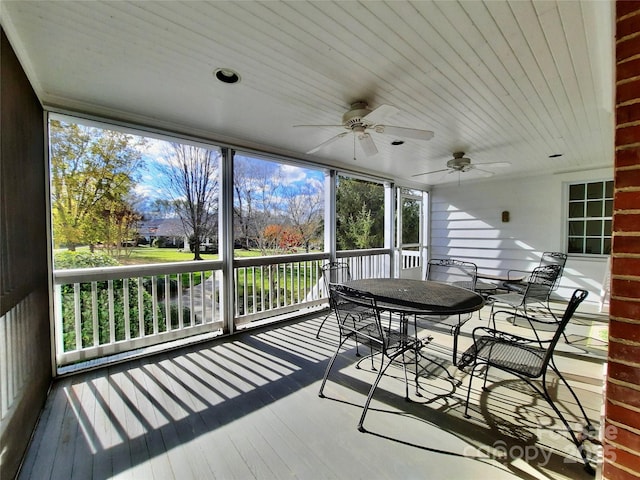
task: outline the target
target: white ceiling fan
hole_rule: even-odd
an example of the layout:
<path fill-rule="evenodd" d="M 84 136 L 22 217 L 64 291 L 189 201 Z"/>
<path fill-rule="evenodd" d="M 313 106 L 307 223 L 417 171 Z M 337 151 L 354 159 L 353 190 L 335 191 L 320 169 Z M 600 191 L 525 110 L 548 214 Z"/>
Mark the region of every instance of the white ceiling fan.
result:
<path fill-rule="evenodd" d="M 294 125 L 294 127 L 339 127 L 348 130 L 332 137 L 305 153 L 311 154 L 353 132 L 354 136 L 354 150 L 356 137 L 366 156 L 372 156 L 379 153 L 370 132 L 420 140 L 430 140 L 435 134 L 431 131 L 383 124 L 386 119 L 396 114 L 399 110 L 395 107 L 388 105 L 382 105 L 373 110 L 369 109 L 367 103 L 363 101 L 351 103 L 351 108 L 342 117 L 342 125 Z"/>
<path fill-rule="evenodd" d="M 490 176 L 494 175 L 494 172 L 477 167 L 485 167 L 498 168 L 511 166 L 511 162 L 499 162 L 477 163 L 472 163 L 470 158 L 464 156 L 464 152 L 453 152 L 453 158 L 447 161 L 446 168 L 412 175 L 412 177 L 416 177 L 426 175 L 430 175 L 443 172 L 452 173 L 464 173 L 473 170 L 484 176 Z"/>

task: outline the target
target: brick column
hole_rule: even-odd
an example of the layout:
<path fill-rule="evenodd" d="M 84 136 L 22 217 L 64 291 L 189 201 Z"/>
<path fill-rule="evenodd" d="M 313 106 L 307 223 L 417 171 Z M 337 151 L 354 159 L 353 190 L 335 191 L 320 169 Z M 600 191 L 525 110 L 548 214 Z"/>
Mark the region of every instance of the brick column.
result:
<path fill-rule="evenodd" d="M 640 479 L 640 473 L 640 1 L 616 1 L 616 126 L 614 180 L 614 203 L 608 373 L 606 385 L 603 478 L 613 480 Z"/>

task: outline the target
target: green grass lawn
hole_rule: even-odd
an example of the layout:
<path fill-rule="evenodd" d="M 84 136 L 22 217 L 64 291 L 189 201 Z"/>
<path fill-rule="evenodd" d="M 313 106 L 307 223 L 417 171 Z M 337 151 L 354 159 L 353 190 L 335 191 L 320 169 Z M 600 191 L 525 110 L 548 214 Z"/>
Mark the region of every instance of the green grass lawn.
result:
<path fill-rule="evenodd" d="M 123 265 L 150 264 L 186 261 L 190 261 L 194 260 L 194 256 L 192 252 L 187 251 L 183 251 L 173 248 L 139 247 L 135 247 L 131 249 L 130 255 L 119 258 L 119 262 Z M 240 249 L 235 251 L 234 257 L 248 257 L 261 256 L 259 251 L 244 250 Z M 209 254 L 201 253 L 201 257 L 205 260 L 217 260 L 220 258 L 218 254 Z"/>
<path fill-rule="evenodd" d="M 183 251 L 173 248 L 139 247 L 133 247 L 129 255 L 124 255 L 117 260 L 124 265 L 144 264 L 163 263 L 186 261 L 194 260 L 194 256 L 192 252 L 187 251 Z M 220 258 L 217 254 L 201 254 L 201 257 L 206 260 L 216 260 Z"/>

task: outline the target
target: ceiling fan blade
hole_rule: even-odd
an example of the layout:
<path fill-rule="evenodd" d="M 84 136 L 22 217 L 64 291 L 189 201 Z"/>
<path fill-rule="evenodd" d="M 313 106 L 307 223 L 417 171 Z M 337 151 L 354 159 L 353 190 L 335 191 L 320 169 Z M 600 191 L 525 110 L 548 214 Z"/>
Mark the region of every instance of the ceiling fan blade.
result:
<path fill-rule="evenodd" d="M 378 153 L 378 151 L 372 138 L 370 134 L 366 133 L 359 133 L 358 137 L 361 146 L 363 150 L 367 156 L 372 156 Z"/>
<path fill-rule="evenodd" d="M 313 124 L 315 125 L 293 125 L 294 128 L 299 127 L 340 127 L 344 128 L 344 125 L 319 125 Z"/>
<path fill-rule="evenodd" d="M 431 131 L 402 127 L 387 125 L 376 125 L 375 128 L 376 132 L 391 135 L 408 138 L 422 140 L 429 140 L 433 138 L 434 132 Z"/>
<path fill-rule="evenodd" d="M 363 121 L 368 124 L 375 125 L 381 123 L 385 120 L 399 112 L 399 109 L 393 106 L 389 105 L 381 105 L 363 117 Z"/>
<path fill-rule="evenodd" d="M 476 165 L 486 166 L 497 167 L 506 167 L 511 166 L 511 163 L 509 162 L 489 162 L 487 163 L 477 163 Z"/>
<path fill-rule="evenodd" d="M 330 138 L 307 152 L 305 153 L 310 154 L 311 154 L 316 152 L 322 148 L 345 136 L 351 132 L 343 132 Z"/>
<path fill-rule="evenodd" d="M 417 174 L 411 175 L 411 177 L 423 176 L 424 175 L 429 175 L 442 172 L 448 171 L 450 169 L 444 168 L 446 169 L 434 170 L 436 171 L 425 172 Z"/>
<path fill-rule="evenodd" d="M 474 167 L 473 170 L 477 172 L 482 176 L 487 177 L 493 176 L 494 174 L 495 173 L 487 170 L 479 169 L 481 168 Z"/>

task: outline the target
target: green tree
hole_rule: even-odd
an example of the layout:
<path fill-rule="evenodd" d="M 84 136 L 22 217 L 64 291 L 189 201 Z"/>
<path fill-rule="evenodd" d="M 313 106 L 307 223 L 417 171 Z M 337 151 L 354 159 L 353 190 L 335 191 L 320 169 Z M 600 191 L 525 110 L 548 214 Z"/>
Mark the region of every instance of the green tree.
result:
<path fill-rule="evenodd" d="M 337 245 L 339 250 L 375 248 L 384 246 L 384 187 L 380 184 L 344 177 L 339 177 L 336 194 L 337 232 Z"/>
<path fill-rule="evenodd" d="M 51 120 L 49 125 L 51 157 L 52 210 L 53 216 L 54 238 L 58 245 L 64 245 L 73 251 L 79 245 L 88 244 L 92 246 L 98 242 L 107 241 L 109 236 L 106 230 L 105 211 L 120 211 L 130 207 L 126 199 L 135 184 L 138 172 L 143 162 L 140 148 L 146 143 L 143 138 L 119 132 L 55 120 Z"/>

